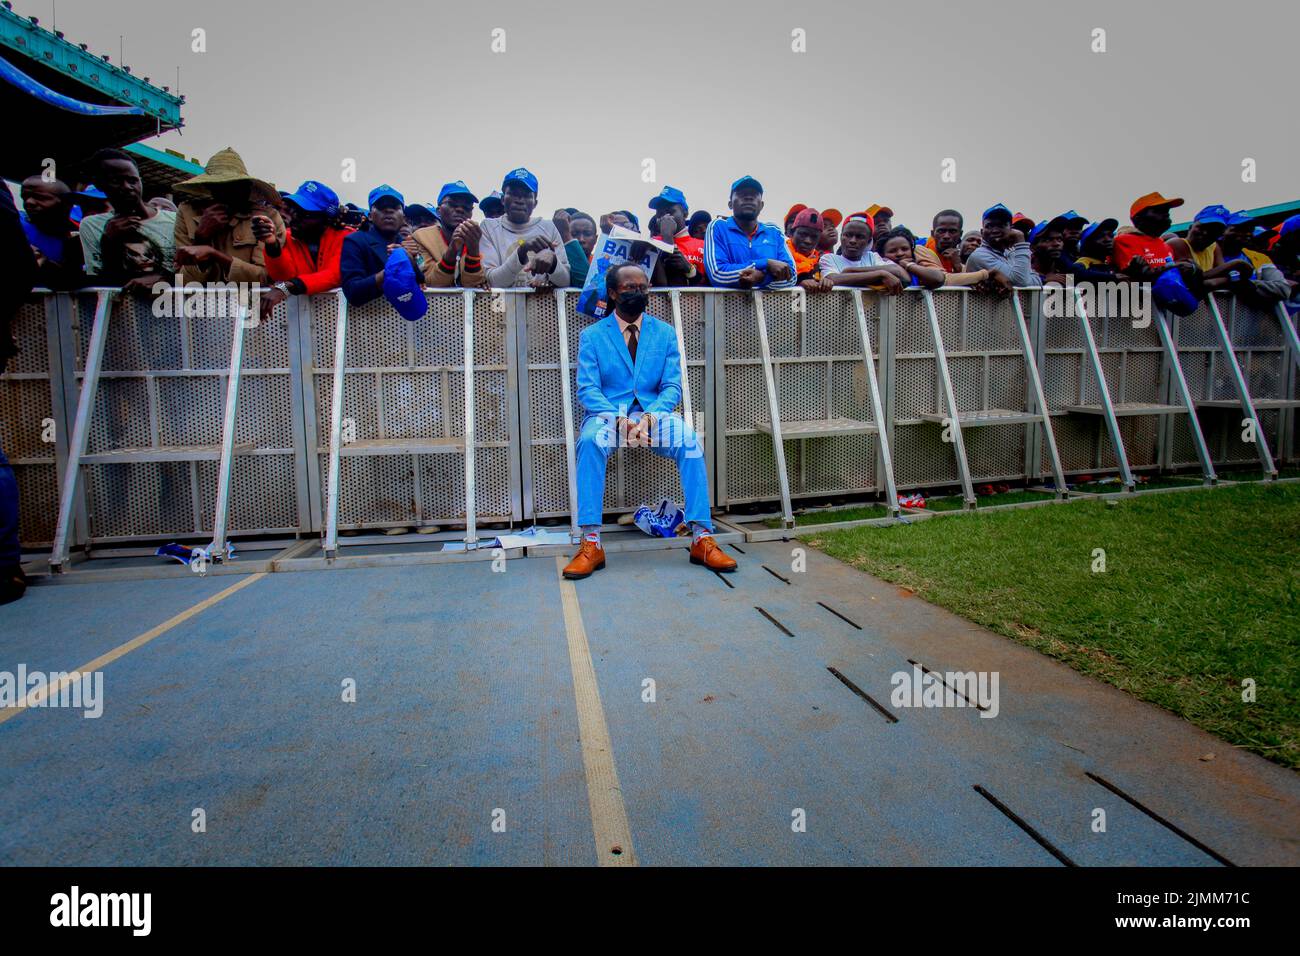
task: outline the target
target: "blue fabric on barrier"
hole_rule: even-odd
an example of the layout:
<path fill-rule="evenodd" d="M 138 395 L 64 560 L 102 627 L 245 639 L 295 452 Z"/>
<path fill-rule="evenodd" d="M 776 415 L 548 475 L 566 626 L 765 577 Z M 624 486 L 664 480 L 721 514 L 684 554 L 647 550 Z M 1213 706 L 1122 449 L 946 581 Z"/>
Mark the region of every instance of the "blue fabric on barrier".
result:
<path fill-rule="evenodd" d="M 0 79 L 50 105 L 63 110 L 89 116 L 140 115 L 149 115 L 144 108 L 133 106 L 111 106 L 84 102 L 54 91 L 35 80 L 4 59 L 0 57 Z"/>

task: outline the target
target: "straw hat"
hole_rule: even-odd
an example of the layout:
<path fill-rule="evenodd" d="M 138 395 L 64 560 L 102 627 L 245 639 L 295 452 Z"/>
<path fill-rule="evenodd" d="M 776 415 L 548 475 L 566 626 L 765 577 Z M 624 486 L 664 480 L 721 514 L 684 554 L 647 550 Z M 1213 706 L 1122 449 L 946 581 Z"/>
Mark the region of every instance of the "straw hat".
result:
<path fill-rule="evenodd" d="M 183 197 L 196 198 L 211 198 L 210 185 L 222 183 L 245 182 L 250 183 L 250 194 L 255 198 L 260 198 L 273 203 L 279 203 L 278 193 L 272 185 L 249 174 L 243 160 L 233 148 L 227 147 L 214 154 L 205 166 L 205 172 L 175 185 L 173 191 Z"/>

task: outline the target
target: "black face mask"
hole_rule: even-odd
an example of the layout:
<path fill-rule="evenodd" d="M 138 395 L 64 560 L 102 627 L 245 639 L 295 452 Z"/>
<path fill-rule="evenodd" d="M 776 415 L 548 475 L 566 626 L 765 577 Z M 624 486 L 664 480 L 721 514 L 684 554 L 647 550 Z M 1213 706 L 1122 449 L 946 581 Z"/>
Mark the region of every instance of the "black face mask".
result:
<path fill-rule="evenodd" d="M 644 312 L 648 304 L 648 293 L 641 291 L 627 291 L 618 294 L 616 305 L 618 311 L 631 318 L 636 318 Z"/>

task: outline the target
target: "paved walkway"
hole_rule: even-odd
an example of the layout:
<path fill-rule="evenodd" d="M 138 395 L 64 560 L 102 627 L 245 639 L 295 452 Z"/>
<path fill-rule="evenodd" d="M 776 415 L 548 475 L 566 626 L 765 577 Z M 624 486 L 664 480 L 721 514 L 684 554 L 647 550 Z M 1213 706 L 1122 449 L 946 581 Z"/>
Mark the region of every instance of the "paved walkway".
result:
<path fill-rule="evenodd" d="M 1174 717 L 810 550 L 805 572 L 792 572 L 792 543 L 741 544 L 741 570 L 725 579 L 689 564 L 682 550 L 611 554 L 608 569 L 577 585 L 560 581 L 555 558 L 512 559 L 500 574 L 487 562 L 34 587 L 23 601 L 0 609 L 0 671 L 64 671 L 103 658 L 105 710 L 98 720 L 64 708 L 0 714 L 0 864 L 668 864 L 1193 865 L 1300 864 L 1300 776 L 1214 739 Z M 972 708 L 893 708 L 892 676 L 915 662 L 933 671 L 997 671 L 999 713 L 990 720 Z M 192 832 L 195 808 L 203 809 L 206 832 Z M 356 703 L 342 701 L 347 679 L 355 681 Z"/>

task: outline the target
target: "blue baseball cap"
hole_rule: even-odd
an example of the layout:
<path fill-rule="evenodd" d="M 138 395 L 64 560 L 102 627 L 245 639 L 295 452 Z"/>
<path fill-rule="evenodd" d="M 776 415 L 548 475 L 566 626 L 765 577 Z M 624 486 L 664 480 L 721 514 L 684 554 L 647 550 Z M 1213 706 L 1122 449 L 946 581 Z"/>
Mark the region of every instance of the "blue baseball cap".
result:
<path fill-rule="evenodd" d="M 456 195 L 467 195 L 472 203 L 478 203 L 477 198 L 463 181 L 455 181 L 444 184 L 438 194 L 437 204 L 441 205 L 444 200 L 449 196 Z M 536 181 L 534 178 L 530 188 L 535 192 L 536 190 Z"/>
<path fill-rule="evenodd" d="M 394 199 L 400 206 L 406 206 L 403 195 L 387 184 L 383 184 L 370 191 L 368 198 L 368 207 L 373 208 L 378 200 L 387 197 Z"/>
<path fill-rule="evenodd" d="M 1119 224 L 1117 219 L 1112 218 L 1108 218 L 1091 223 L 1082 230 L 1079 241 L 1080 249 L 1084 246 L 1097 231 L 1102 230 L 1108 230 L 1113 232 L 1117 229 Z"/>
<path fill-rule="evenodd" d="M 480 207 L 485 214 L 492 215 L 494 210 L 499 211 L 503 208 L 503 197 L 501 191 L 494 190 L 480 202 Z"/>
<path fill-rule="evenodd" d="M 399 248 L 390 253 L 385 263 L 383 292 L 386 299 L 403 318 L 412 321 L 420 319 L 427 312 L 428 304 L 410 256 L 405 250 Z"/>
<path fill-rule="evenodd" d="M 305 211 L 318 212 L 334 215 L 338 211 L 339 201 L 337 194 L 329 187 L 317 181 L 306 181 L 301 184 L 296 192 L 285 197 L 285 200 L 293 203 Z"/>
<path fill-rule="evenodd" d="M 1050 228 L 1059 230 L 1064 228 L 1070 221 L 1064 214 L 1036 224 L 1027 237 L 1027 241 L 1032 244 Z"/>
<path fill-rule="evenodd" d="M 1057 217 L 1067 223 L 1082 222 L 1080 223 L 1087 224 L 1089 220 L 1076 211 L 1071 209 Z"/>
<path fill-rule="evenodd" d="M 1246 224 L 1252 221 L 1254 217 L 1249 214 L 1244 210 L 1229 213 L 1225 221 L 1226 225 L 1231 226 Z"/>
<path fill-rule="evenodd" d="M 1226 225 L 1229 218 L 1232 214 L 1226 207 L 1218 204 L 1213 204 L 1205 207 L 1197 212 L 1193 220 L 1194 223 L 1213 223 Z"/>
<path fill-rule="evenodd" d="M 1278 227 L 1278 233 L 1280 237 L 1289 235 L 1300 229 L 1300 213 L 1283 221 Z"/>
<path fill-rule="evenodd" d="M 659 195 L 651 199 L 648 207 L 653 210 L 657 210 L 666 205 L 678 204 L 682 206 L 685 211 L 689 216 L 689 208 L 683 193 L 674 187 L 664 186 Z"/>
<path fill-rule="evenodd" d="M 1008 223 L 1013 219 L 1013 213 L 1005 204 L 998 203 L 988 208 L 982 213 L 981 220 L 983 221 L 994 217 L 1006 219 Z"/>
<path fill-rule="evenodd" d="M 531 191 L 535 193 L 538 191 L 538 180 L 530 171 L 523 167 L 519 167 L 508 172 L 504 178 L 502 184 L 502 192 L 512 182 L 516 182 L 526 186 Z"/>
<path fill-rule="evenodd" d="M 738 189 L 745 188 L 751 188 L 757 190 L 760 194 L 764 192 L 763 186 L 758 180 L 751 176 L 745 175 L 732 183 L 730 191 L 733 195 Z"/>

